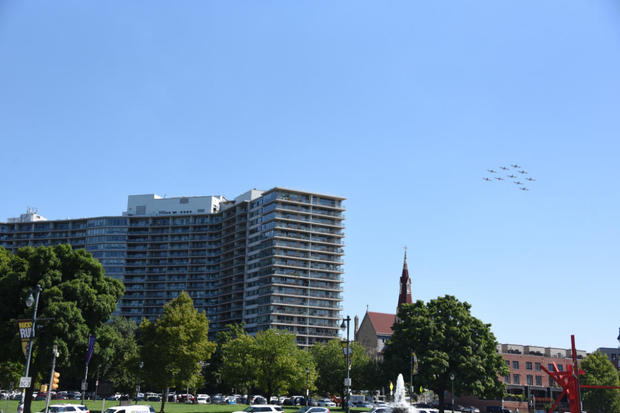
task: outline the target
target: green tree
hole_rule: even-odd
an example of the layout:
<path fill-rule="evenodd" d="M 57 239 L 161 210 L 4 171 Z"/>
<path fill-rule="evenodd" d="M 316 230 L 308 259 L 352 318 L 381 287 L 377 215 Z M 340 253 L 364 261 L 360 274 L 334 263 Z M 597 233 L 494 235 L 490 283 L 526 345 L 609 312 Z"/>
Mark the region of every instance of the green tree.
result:
<path fill-rule="evenodd" d="M 226 393 L 230 388 L 230 383 L 225 382 L 223 375 L 223 361 L 224 359 L 223 350 L 227 343 L 239 336 L 246 334 L 244 328 L 243 324 L 231 324 L 226 326 L 227 329 L 219 332 L 216 337 L 216 349 L 208 363 L 205 364 L 202 373 L 205 380 L 205 386 L 208 393 Z M 233 374 L 226 379 L 235 379 Z M 232 384 L 233 387 L 238 384 Z"/>
<path fill-rule="evenodd" d="M 19 382 L 19 378 L 23 375 L 25 366 L 23 362 L 6 361 L 4 362 L 0 362 L 0 388 L 5 389 L 9 389 L 11 383 L 13 384 L 13 388 L 16 388 Z"/>
<path fill-rule="evenodd" d="M 614 366 L 605 355 L 597 351 L 587 356 L 580 364 L 581 369 L 583 369 L 585 374 L 581 376 L 580 384 L 595 385 L 620 386 L 619 374 Z M 584 409 L 591 413 L 620 413 L 620 390 L 610 389 L 584 389 L 582 391 L 582 400 Z"/>
<path fill-rule="evenodd" d="M 268 401 L 272 395 L 294 390 L 299 390 L 305 387 L 306 374 L 305 369 L 310 368 L 310 383 L 312 384 L 316 375 L 313 361 L 307 352 L 299 349 L 295 341 L 295 336 L 283 330 L 270 329 L 260 332 L 256 335 L 253 355 L 256 366 L 256 385 L 266 396 Z"/>
<path fill-rule="evenodd" d="M 57 370 L 62 372 L 63 377 L 81 377 L 83 373 L 88 337 L 106 322 L 116 307 L 117 301 L 125 291 L 121 282 L 106 276 L 100 263 L 84 250 L 74 250 L 67 244 L 51 247 L 26 247 L 13 254 L 0 247 L 0 319 L 8 322 L 0 324 L 0 342 L 4 343 L 0 352 L 0 362 L 23 362 L 24 358 L 19 341 L 17 326 L 8 320 L 32 318 L 32 309 L 27 309 L 24 303 L 32 288 L 39 284 L 42 288 L 37 316 L 41 319 L 37 326 L 31 361 L 30 375 L 35 383 L 48 380 L 53 345 L 57 345 L 60 353 L 57 362 Z M 30 413 L 33 385 L 26 393 L 24 412 Z"/>
<path fill-rule="evenodd" d="M 221 346 L 221 359 L 223 362 L 220 367 L 221 377 L 224 384 L 228 386 L 228 389 L 234 388 L 245 393 L 250 394 L 251 389 L 256 386 L 256 362 L 255 358 L 256 346 L 256 339 L 245 332 L 242 326 L 231 326 L 232 330 L 227 332 L 222 336 L 225 340 Z"/>
<path fill-rule="evenodd" d="M 138 327 L 135 322 L 123 317 L 113 317 L 111 321 L 100 327 L 95 334 L 97 338 L 94 355 L 91 361 L 91 366 L 97 366 L 100 379 L 109 380 L 114 386 L 115 390 L 122 393 L 133 394 L 139 378 L 140 370 L 140 355 L 136 337 Z"/>
<path fill-rule="evenodd" d="M 239 331 L 235 332 L 235 337 L 222 345 L 222 378 L 227 385 L 245 390 L 255 388 L 261 391 L 268 399 L 273 395 L 293 391 L 305 390 L 306 376 L 305 368 L 309 368 L 309 388 L 312 389 L 316 374 L 313 359 L 307 351 L 300 350 L 295 343 L 295 336 L 285 331 L 271 329 L 257 333 L 255 337 Z"/>
<path fill-rule="evenodd" d="M 185 388 L 194 386 L 198 383 L 203 363 L 207 361 L 215 350 L 215 344 L 208 340 L 208 321 L 204 313 L 198 312 L 189 296 L 183 292 L 176 298 L 165 305 L 163 311 L 163 315 L 154 322 L 144 319 L 140 325 L 141 343 L 142 341 L 141 355 L 144 365 L 143 369 L 146 382 L 163 390 L 164 395 L 160 412 L 164 413 L 169 387 Z"/>
<path fill-rule="evenodd" d="M 450 375 L 454 374 L 454 389 L 457 394 L 471 394 L 481 397 L 498 397 L 504 392 L 504 385 L 499 381 L 498 376 L 508 374 L 508 370 L 502 357 L 496 351 L 497 343 L 489 325 L 472 316 L 470 312 L 471 307 L 468 303 L 457 300 L 454 296 L 447 295 L 432 300 L 426 304 L 420 300 L 412 304 L 407 304 L 400 307 L 392 338 L 385 350 L 385 359 L 388 370 L 394 377 L 399 373 L 408 374 L 411 351 L 416 351 L 420 368 L 415 381 L 432 390 L 439 396 L 440 412 L 444 410 L 444 392 L 451 389 Z"/>
<path fill-rule="evenodd" d="M 344 350 L 343 342 L 337 338 L 324 344 L 315 344 L 311 349 L 311 353 L 317 366 L 318 376 L 316 383 L 318 391 L 322 393 L 333 394 L 337 394 L 343 397 L 345 392 L 344 385 L 344 379 L 346 376 L 346 356 Z M 350 346 L 352 352 L 351 359 L 351 368 L 350 375 L 353 387 L 358 388 L 370 389 L 375 388 L 376 380 L 376 375 L 373 379 L 370 375 L 377 373 L 376 367 L 376 363 L 370 360 L 364 348 L 359 344 L 351 341 Z"/>

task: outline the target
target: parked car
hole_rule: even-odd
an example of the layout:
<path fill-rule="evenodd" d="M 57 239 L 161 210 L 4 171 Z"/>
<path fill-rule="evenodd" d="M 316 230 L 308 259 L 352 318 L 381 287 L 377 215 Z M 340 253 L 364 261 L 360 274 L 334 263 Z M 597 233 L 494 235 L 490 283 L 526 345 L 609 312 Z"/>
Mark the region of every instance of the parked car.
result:
<path fill-rule="evenodd" d="M 383 406 L 379 407 L 375 407 L 368 413 L 391 413 L 391 408 L 387 406 Z"/>
<path fill-rule="evenodd" d="M 317 406 L 330 407 L 336 407 L 336 403 L 335 403 L 331 400 L 329 398 L 325 398 L 317 401 Z"/>
<path fill-rule="evenodd" d="M 275 405 L 266 404 L 264 405 L 257 405 L 249 406 L 245 409 L 242 411 L 237 411 L 232 413 L 260 413 L 269 412 L 278 413 L 282 413 L 283 411 L 282 407 Z"/>
<path fill-rule="evenodd" d="M 111 407 L 105 410 L 105 413 L 117 413 L 124 410 L 124 413 L 156 413 L 153 407 L 149 405 L 128 405 L 126 406 L 117 406 Z"/>
<path fill-rule="evenodd" d="M 199 404 L 207 404 L 211 402 L 211 399 L 209 395 L 205 394 L 198 394 L 196 397 L 196 403 Z"/>
<path fill-rule="evenodd" d="M 297 410 L 295 413 L 330 413 L 329 409 L 325 407 L 320 407 L 304 406 Z"/>
<path fill-rule="evenodd" d="M 249 404 L 254 405 L 255 405 L 259 404 L 264 405 L 268 404 L 266 399 L 262 396 L 258 395 L 256 395 L 252 397 Z"/>
<path fill-rule="evenodd" d="M 366 401 L 353 401 L 355 402 L 351 402 L 351 406 L 357 408 L 372 408 L 375 406 L 371 403 Z"/>
<path fill-rule="evenodd" d="M 187 394 L 184 393 L 177 395 L 176 401 L 183 403 L 195 403 L 195 397 L 191 394 Z"/>
<path fill-rule="evenodd" d="M 212 399 L 212 403 L 217 404 L 221 404 L 225 402 L 225 398 L 224 396 L 220 394 L 215 394 Z"/>
<path fill-rule="evenodd" d="M 291 399 L 293 401 L 293 405 L 300 406 L 305 405 L 305 397 L 303 396 L 292 396 Z"/>
<path fill-rule="evenodd" d="M 87 407 L 83 405 L 71 404 L 54 404 L 49 406 L 48 412 L 51 413 L 90 413 Z"/>

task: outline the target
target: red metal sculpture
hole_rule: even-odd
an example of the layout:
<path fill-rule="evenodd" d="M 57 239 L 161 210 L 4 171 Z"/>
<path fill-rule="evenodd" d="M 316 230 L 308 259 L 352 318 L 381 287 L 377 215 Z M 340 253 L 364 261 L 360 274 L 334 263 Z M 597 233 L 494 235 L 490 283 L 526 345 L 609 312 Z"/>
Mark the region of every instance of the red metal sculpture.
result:
<path fill-rule="evenodd" d="M 563 388 L 563 392 L 558 397 L 548 412 L 552 413 L 558 405 L 565 394 L 569 402 L 570 409 L 570 413 L 580 413 L 581 409 L 581 405 L 580 388 L 609 389 L 620 389 L 618 386 L 590 385 L 579 385 L 579 375 L 583 375 L 584 371 L 578 368 L 577 357 L 576 352 L 574 335 L 571 335 L 571 342 L 572 358 L 573 364 L 567 366 L 567 371 L 560 371 L 554 361 L 554 370 L 552 373 L 543 366 L 540 367 L 556 382 Z"/>

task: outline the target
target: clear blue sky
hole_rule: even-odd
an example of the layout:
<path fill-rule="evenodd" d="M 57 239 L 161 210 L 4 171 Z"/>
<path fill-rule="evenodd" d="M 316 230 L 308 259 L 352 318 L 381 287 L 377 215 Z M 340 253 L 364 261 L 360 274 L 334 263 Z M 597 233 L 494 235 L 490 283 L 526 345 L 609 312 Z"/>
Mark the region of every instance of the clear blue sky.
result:
<path fill-rule="evenodd" d="M 489 323 L 500 342 L 567 347 L 574 332 L 578 347 L 591 351 L 600 346 L 615 346 L 620 322 L 620 190 L 620 4 L 614 0 L 586 1 L 285 1 L 0 1 L 0 162 L 2 172 L 1 221 L 35 207 L 48 219 L 121 214 L 128 194 L 221 195 L 233 197 L 253 187 L 263 189 L 281 186 L 346 196 L 345 314 L 363 316 L 367 304 L 372 311 L 395 311 L 404 245 L 407 245 L 414 298 L 426 300 L 448 293 L 471 303 L 474 315 Z M 486 169 L 518 162 L 536 179 L 525 193 L 509 181 L 485 183 Z"/>

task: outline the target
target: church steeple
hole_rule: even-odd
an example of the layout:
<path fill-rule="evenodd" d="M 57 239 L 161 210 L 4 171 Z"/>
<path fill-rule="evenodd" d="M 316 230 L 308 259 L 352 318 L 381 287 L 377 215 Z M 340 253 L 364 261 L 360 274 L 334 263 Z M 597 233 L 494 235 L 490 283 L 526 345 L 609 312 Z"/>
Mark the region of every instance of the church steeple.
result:
<path fill-rule="evenodd" d="M 411 288 L 411 280 L 409 276 L 408 269 L 407 261 L 406 246 L 405 249 L 404 260 L 402 272 L 400 279 L 400 288 L 397 311 L 403 303 L 412 303 Z"/>

